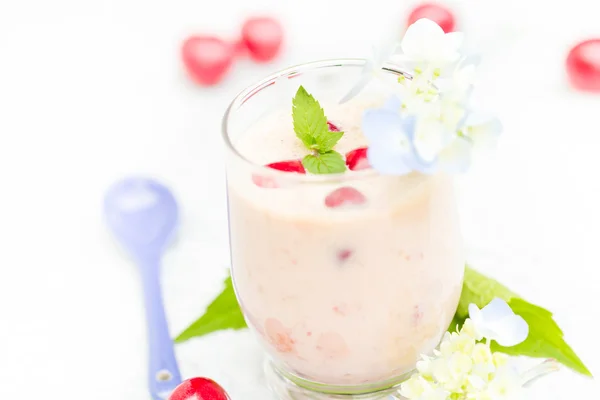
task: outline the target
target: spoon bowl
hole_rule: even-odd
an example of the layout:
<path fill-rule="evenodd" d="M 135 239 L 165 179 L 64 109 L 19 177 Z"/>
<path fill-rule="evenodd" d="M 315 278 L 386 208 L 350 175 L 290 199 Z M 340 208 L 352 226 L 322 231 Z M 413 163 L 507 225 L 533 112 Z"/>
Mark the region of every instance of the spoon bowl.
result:
<path fill-rule="evenodd" d="M 143 178 L 130 178 L 118 182 L 111 186 L 107 192 L 104 202 L 104 209 L 107 223 L 113 234 L 122 246 L 133 255 L 138 255 L 139 252 L 155 251 L 163 252 L 174 235 L 179 216 L 177 203 L 174 197 L 167 187 L 154 180 Z"/>

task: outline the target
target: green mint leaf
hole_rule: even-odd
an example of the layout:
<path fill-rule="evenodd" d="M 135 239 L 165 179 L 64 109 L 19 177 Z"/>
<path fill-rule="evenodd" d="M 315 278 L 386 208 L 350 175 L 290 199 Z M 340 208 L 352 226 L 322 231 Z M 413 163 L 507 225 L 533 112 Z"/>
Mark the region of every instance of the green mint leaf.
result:
<path fill-rule="evenodd" d="M 449 329 L 451 333 L 461 326 L 469 315 L 468 310 L 469 304 L 474 303 L 481 309 L 496 297 L 505 300 L 516 314 L 522 316 L 528 324 L 530 330 L 528 338 L 522 343 L 514 347 L 506 348 L 493 343 L 493 350 L 515 356 L 526 356 L 536 358 L 553 358 L 564 365 L 584 375 L 591 376 L 590 372 L 563 338 L 563 333 L 556 323 L 552 318 L 552 313 L 547 310 L 526 301 L 500 283 L 474 270 L 467 265 L 465 269 L 465 274 L 461 296 L 457 310 Z"/>
<path fill-rule="evenodd" d="M 247 326 L 240 308 L 234 293 L 231 277 L 228 277 L 225 281 L 225 286 L 223 290 L 213 301 L 207 308 L 204 314 L 181 333 L 175 340 L 176 343 L 180 343 L 195 337 L 203 336 L 210 333 L 221 330 L 230 329 L 239 330 Z"/>
<path fill-rule="evenodd" d="M 330 151 L 325 153 L 313 155 L 308 155 L 303 158 L 302 163 L 306 170 L 314 174 L 327 174 L 340 173 L 346 170 L 345 160 L 340 153 L 334 151 Z"/>
<path fill-rule="evenodd" d="M 524 318 L 529 326 L 529 335 L 525 341 L 513 347 L 503 347 L 494 342 L 492 345 L 493 350 L 511 355 L 520 356 L 526 356 L 536 358 L 553 358 L 567 367 L 581 374 L 591 377 L 591 373 L 572 349 L 564 340 L 562 331 L 552 317 L 552 313 L 545 309 L 519 298 L 514 297 L 508 303 L 514 313 Z"/>
<path fill-rule="evenodd" d="M 301 86 L 300 86 L 293 100 L 292 114 L 295 133 L 308 149 L 312 149 L 319 150 L 319 145 L 316 138 L 323 138 L 329 131 L 326 116 L 318 101 Z"/>
<path fill-rule="evenodd" d="M 324 153 L 331 151 L 344 134 L 344 132 L 338 131 L 329 131 L 328 131 L 315 138 L 316 144 L 316 148 L 319 152 Z"/>

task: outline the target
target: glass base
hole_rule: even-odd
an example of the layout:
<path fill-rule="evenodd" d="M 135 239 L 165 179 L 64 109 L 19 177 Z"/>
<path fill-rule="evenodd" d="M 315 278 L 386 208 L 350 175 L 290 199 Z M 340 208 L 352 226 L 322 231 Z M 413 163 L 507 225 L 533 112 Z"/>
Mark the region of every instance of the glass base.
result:
<path fill-rule="evenodd" d="M 282 372 L 271 360 L 266 359 L 264 363 L 265 378 L 270 389 L 278 400 L 398 400 L 405 399 L 398 394 L 400 384 L 411 376 L 412 372 L 408 373 L 385 382 L 381 382 L 375 385 L 363 386 L 341 386 L 327 385 L 314 382 Z"/>

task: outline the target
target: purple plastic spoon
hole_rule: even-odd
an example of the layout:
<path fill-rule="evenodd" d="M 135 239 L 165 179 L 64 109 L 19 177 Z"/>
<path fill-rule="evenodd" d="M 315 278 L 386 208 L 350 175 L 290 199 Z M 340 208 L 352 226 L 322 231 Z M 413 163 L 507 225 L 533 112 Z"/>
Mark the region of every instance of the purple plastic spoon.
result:
<path fill-rule="evenodd" d="M 154 400 L 165 400 L 175 387 L 181 383 L 181 379 L 167 325 L 160 287 L 160 261 L 163 253 L 173 236 L 178 220 L 178 208 L 174 197 L 166 187 L 153 180 L 141 178 L 129 178 L 114 184 L 108 191 L 104 200 L 104 211 L 108 225 L 116 238 L 138 264 L 143 283 L 149 344 L 149 388 Z"/>

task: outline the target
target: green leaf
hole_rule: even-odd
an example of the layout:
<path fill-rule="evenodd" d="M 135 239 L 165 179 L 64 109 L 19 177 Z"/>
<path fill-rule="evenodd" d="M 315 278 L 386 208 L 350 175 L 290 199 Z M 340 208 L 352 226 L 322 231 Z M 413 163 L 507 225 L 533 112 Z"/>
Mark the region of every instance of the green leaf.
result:
<path fill-rule="evenodd" d="M 316 144 L 314 147 L 321 153 L 325 153 L 331 151 L 344 134 L 344 132 L 338 131 L 327 131 L 327 132 L 315 138 Z"/>
<path fill-rule="evenodd" d="M 455 314 L 452 320 L 450 325 L 447 330 L 449 332 L 457 332 L 460 328 L 464 322 L 464 319 L 462 319 Z"/>
<path fill-rule="evenodd" d="M 511 291 L 506 287 L 495 280 L 488 277 L 478 272 L 466 265 L 465 268 L 465 274 L 463 282 L 463 287 L 456 315 L 462 324 L 469 314 L 468 307 L 471 303 L 475 304 L 480 308 L 488 304 L 492 300 L 497 297 L 502 299 L 507 302 L 514 297 L 518 297 L 518 295 Z"/>
<path fill-rule="evenodd" d="M 462 325 L 469 316 L 468 307 L 471 303 L 475 304 L 480 308 L 484 307 L 497 297 L 506 301 L 516 314 L 521 315 L 527 322 L 530 330 L 528 338 L 522 343 L 514 347 L 506 348 L 498 345 L 494 342 L 492 346 L 494 350 L 514 356 L 526 356 L 536 358 L 553 358 L 564 365 L 582 374 L 591 376 L 590 372 L 563 338 L 563 333 L 556 323 L 552 318 L 552 313 L 545 309 L 524 300 L 506 287 L 495 280 L 484 275 L 474 270 L 467 265 L 465 269 L 465 274 L 461 296 L 458 307 L 453 320 L 449 328 L 451 332 Z"/>
<path fill-rule="evenodd" d="M 180 334 L 175 340 L 176 343 L 180 343 L 195 337 L 202 336 L 216 331 L 228 329 L 238 330 L 247 327 L 246 323 L 236 298 L 233 287 L 231 276 L 225 280 L 225 287 L 223 290 L 207 308 L 205 313 Z"/>
<path fill-rule="evenodd" d="M 572 349 L 564 340 L 562 331 L 552 317 L 552 313 L 545 309 L 519 298 L 513 297 L 508 303 L 515 314 L 519 315 L 525 319 L 529 326 L 529 335 L 525 341 L 513 347 L 503 347 L 494 342 L 492 345 L 493 350 L 511 355 L 522 356 L 526 356 L 536 358 L 553 358 L 567 367 L 581 374 L 592 377 L 591 373 Z"/>
<path fill-rule="evenodd" d="M 305 156 L 302 162 L 303 166 L 311 173 L 316 174 L 325 174 L 340 173 L 346 170 L 345 160 L 340 153 L 334 151 L 330 151 L 322 154 L 310 155 Z"/>
<path fill-rule="evenodd" d="M 327 119 L 318 101 L 301 86 L 300 86 L 293 100 L 292 114 L 295 133 L 308 149 L 317 149 L 321 146 L 317 142 L 317 138 L 321 138 L 321 141 L 324 141 L 325 135 L 329 133 Z"/>

